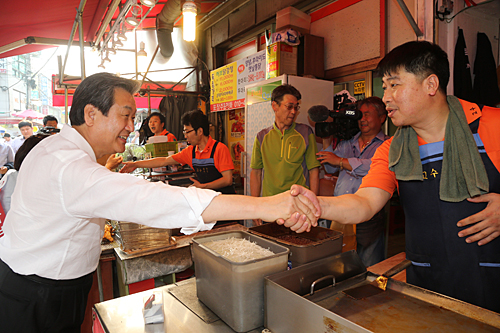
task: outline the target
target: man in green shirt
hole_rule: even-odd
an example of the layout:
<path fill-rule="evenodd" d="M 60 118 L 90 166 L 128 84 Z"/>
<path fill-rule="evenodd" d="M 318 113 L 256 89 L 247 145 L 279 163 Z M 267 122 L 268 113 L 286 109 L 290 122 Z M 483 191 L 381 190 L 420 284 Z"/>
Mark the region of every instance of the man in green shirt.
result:
<path fill-rule="evenodd" d="M 314 133 L 308 125 L 295 123 L 295 119 L 300 108 L 299 103 L 301 96 L 300 92 L 293 86 L 285 84 L 274 89 L 271 97 L 273 109 L 275 113 L 275 123 L 271 126 L 260 131 L 256 137 L 252 154 L 251 165 L 252 170 L 250 179 L 251 195 L 259 197 L 262 189 L 262 196 L 271 196 L 289 190 L 292 184 L 297 184 L 309 187 L 317 195 L 319 191 L 319 168 L 320 164 L 316 159 L 317 147 Z"/>

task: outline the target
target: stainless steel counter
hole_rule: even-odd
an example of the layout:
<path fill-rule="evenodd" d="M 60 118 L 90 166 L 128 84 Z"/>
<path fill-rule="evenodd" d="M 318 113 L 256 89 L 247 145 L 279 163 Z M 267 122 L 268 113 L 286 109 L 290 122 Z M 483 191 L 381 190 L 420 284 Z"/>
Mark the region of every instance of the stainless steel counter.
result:
<path fill-rule="evenodd" d="M 218 333 L 235 332 L 220 319 L 208 324 L 199 316 L 192 311 L 171 294 L 169 293 L 169 289 L 181 286 L 192 288 L 194 293 L 196 286 L 195 279 L 191 279 L 175 284 L 166 286 L 127 296 L 96 304 L 94 306 L 105 332 L 114 333 L 138 333 L 167 332 L 186 333 L 190 332 L 197 333 Z M 165 322 L 162 324 L 155 324 L 145 325 L 142 310 L 144 297 L 151 295 L 154 291 L 161 291 L 163 296 Z M 253 333 L 261 333 L 264 327 L 249 332 Z"/>

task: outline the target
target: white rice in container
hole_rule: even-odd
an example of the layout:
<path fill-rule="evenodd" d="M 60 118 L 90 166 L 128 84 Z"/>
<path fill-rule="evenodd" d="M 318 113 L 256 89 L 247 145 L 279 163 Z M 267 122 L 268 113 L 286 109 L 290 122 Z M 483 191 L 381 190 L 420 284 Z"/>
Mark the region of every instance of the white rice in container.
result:
<path fill-rule="evenodd" d="M 231 238 L 203 243 L 203 247 L 204 246 L 223 256 L 225 258 L 231 261 L 236 262 L 242 262 L 249 261 L 266 257 L 270 256 L 274 254 L 273 252 L 243 238 L 237 238 L 231 237 Z"/>

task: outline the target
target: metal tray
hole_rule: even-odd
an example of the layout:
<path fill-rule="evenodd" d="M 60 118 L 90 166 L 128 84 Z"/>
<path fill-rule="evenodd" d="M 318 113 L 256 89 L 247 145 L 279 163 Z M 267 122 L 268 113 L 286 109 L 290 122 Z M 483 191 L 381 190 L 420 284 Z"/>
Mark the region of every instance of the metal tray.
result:
<path fill-rule="evenodd" d="M 377 295 L 357 300 L 342 293 L 343 290 L 373 281 L 378 276 L 366 271 L 354 250 L 339 255 L 319 260 L 285 272 L 265 277 L 266 312 L 266 327 L 274 333 L 313 332 L 414 332 L 418 331 L 433 332 L 500 332 L 500 314 L 433 292 L 398 281 L 390 280 L 386 291 Z M 316 284 L 314 290 L 310 291 L 312 282 L 319 279 L 324 285 Z"/>
<path fill-rule="evenodd" d="M 286 247 L 290 250 L 289 259 L 291 263 L 292 267 L 297 267 L 306 263 L 337 254 L 342 252 L 342 247 L 343 235 L 341 232 L 321 227 L 313 227 L 310 232 L 306 232 L 298 234 L 283 226 L 273 222 L 250 228 L 248 231 L 253 234 L 269 239 Z"/>

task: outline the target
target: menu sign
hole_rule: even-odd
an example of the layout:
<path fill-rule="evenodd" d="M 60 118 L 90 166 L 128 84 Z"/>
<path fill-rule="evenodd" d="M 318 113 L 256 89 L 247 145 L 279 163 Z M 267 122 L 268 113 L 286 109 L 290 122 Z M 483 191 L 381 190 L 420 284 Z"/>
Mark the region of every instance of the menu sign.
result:
<path fill-rule="evenodd" d="M 211 111 L 220 111 L 241 108 L 245 107 L 245 86 L 252 83 L 264 80 L 266 73 L 265 67 L 266 59 L 265 49 L 252 55 L 222 67 L 210 72 L 211 89 L 210 104 Z"/>

